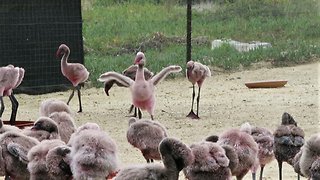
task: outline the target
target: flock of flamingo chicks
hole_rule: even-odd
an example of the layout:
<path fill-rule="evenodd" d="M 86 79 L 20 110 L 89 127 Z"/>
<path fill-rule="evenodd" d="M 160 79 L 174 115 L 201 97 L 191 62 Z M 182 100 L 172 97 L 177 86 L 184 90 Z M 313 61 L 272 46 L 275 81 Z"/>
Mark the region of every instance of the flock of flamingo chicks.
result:
<path fill-rule="evenodd" d="M 57 54 L 62 55 L 61 64 L 62 74 L 72 82 L 74 88 L 67 103 L 59 100 L 51 99 L 44 100 L 39 107 L 40 116 L 32 126 L 21 129 L 11 125 L 4 125 L 1 119 L 4 109 L 3 96 L 9 96 L 12 103 L 12 111 L 10 122 L 14 123 L 18 104 L 12 92 L 21 82 L 24 76 L 24 69 L 10 65 L 0 68 L 0 99 L 1 103 L 0 120 L 0 174 L 8 179 L 80 179 L 107 179 L 124 180 L 141 179 L 158 180 L 177 180 L 181 170 L 188 180 L 229 180 L 234 176 L 240 180 L 250 171 L 252 172 L 252 180 L 256 178 L 256 170 L 260 167 L 260 180 L 262 180 L 264 166 L 276 159 L 279 166 L 279 179 L 282 180 L 282 162 L 291 164 L 297 174 L 315 180 L 320 179 L 320 134 L 314 134 L 305 142 L 304 132 L 290 114 L 286 113 L 282 114 L 282 122 L 274 132 L 262 127 L 255 127 L 247 123 L 238 128 L 231 128 L 218 135 L 207 136 L 201 141 L 188 145 L 173 137 L 168 137 L 166 128 L 159 122 L 154 120 L 155 95 L 154 90 L 155 86 L 170 73 L 181 72 L 181 66 L 168 66 L 155 75 L 144 67 L 146 60 L 145 56 L 142 52 L 138 52 L 132 65 L 121 74 L 114 72 L 106 72 L 100 76 L 99 81 L 104 82 L 106 95 L 115 82 L 119 86 L 130 88 L 132 96 L 132 105 L 130 110 L 136 109 L 133 117 L 129 118 L 128 129 L 126 134 L 128 143 L 140 150 L 147 163 L 125 167 L 119 167 L 117 144 L 97 123 L 91 122 L 76 126 L 68 104 L 74 95 L 74 91 L 77 90 L 79 101 L 79 112 L 82 112 L 80 86 L 88 79 L 89 73 L 84 66 L 80 64 L 67 62 L 70 51 L 66 45 L 62 44 L 58 49 Z M 193 86 L 192 103 L 191 110 L 187 117 L 198 119 L 200 94 L 201 86 L 205 78 L 211 75 L 209 67 L 190 60 L 187 64 L 187 76 Z M 195 84 L 198 85 L 197 109 L 196 114 L 193 110 L 195 95 Z M 150 114 L 151 119 L 141 119 L 141 110 L 145 110 Z M 152 163 L 158 159 L 163 163 Z"/>

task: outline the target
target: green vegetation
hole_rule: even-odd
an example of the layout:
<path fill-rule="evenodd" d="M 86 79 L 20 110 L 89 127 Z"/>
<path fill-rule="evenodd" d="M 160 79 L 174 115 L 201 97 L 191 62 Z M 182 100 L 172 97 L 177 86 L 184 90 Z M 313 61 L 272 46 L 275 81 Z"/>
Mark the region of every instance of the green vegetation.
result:
<path fill-rule="evenodd" d="M 246 68 L 257 61 L 270 61 L 276 65 L 284 65 L 308 62 L 320 56 L 320 3 L 315 0 L 306 0 L 302 1 L 292 0 L 267 0 L 263 1 L 251 0 L 217 0 L 205 5 L 193 4 L 192 35 L 193 40 L 192 49 L 192 59 L 202 62 L 208 65 L 215 66 L 228 70 L 236 69 L 241 65 Z M 174 64 L 181 65 L 184 69 L 186 58 L 186 47 L 185 43 L 186 29 L 186 10 L 185 1 L 155 0 L 83 0 L 83 28 L 85 51 L 85 63 L 91 73 L 90 78 L 94 86 L 102 86 L 96 80 L 100 74 L 110 70 L 120 72 L 131 64 L 137 50 L 144 50 L 148 61 L 146 66 L 155 73 L 167 65 Z M 231 39 L 243 42 L 259 41 L 272 43 L 272 48 L 266 48 L 248 52 L 239 52 L 226 44 L 211 51 L 211 41 L 215 39 Z"/>

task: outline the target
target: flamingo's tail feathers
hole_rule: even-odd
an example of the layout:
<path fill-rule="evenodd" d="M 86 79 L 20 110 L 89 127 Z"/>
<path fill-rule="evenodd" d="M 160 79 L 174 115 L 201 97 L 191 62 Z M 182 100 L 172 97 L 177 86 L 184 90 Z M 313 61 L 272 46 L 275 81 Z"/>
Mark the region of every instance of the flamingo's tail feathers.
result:
<path fill-rule="evenodd" d="M 177 73 L 181 71 L 183 69 L 180 66 L 172 65 L 170 66 L 169 66 L 161 70 L 159 73 L 152 77 L 152 79 L 151 79 L 154 85 L 158 84 L 161 81 L 168 75 L 171 73 Z"/>
<path fill-rule="evenodd" d="M 98 79 L 98 81 L 103 82 L 115 81 L 125 87 L 129 87 L 134 81 L 131 79 L 121 74 L 114 72 L 109 72 L 102 74 Z"/>
<path fill-rule="evenodd" d="M 206 72 L 206 77 L 210 77 L 211 76 L 211 72 L 208 66 L 205 66 Z"/>
<path fill-rule="evenodd" d="M 19 74 L 18 81 L 15 86 L 15 88 L 19 86 L 21 83 L 24 77 L 25 73 L 25 69 L 23 68 L 18 68 L 19 70 Z"/>

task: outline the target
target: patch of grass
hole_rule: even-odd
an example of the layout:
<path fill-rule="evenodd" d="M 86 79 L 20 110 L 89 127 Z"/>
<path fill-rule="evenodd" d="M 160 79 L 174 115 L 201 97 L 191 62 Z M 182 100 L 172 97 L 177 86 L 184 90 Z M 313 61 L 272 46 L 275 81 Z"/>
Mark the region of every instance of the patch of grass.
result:
<path fill-rule="evenodd" d="M 319 3 L 313 0 L 298 1 L 294 0 L 268 0 L 264 1 L 248 0 L 234 0 L 234 2 L 226 1 L 212 5 L 212 8 L 203 8 L 203 10 L 193 10 L 192 29 L 193 42 L 192 47 L 192 59 L 202 62 L 208 65 L 215 66 L 229 70 L 237 69 L 240 65 L 245 67 L 260 61 L 271 61 L 276 65 L 284 66 L 288 64 L 303 63 L 320 56 L 320 24 Z M 144 50 L 148 61 L 146 66 L 155 73 L 160 71 L 163 67 L 173 64 L 181 65 L 185 69 L 186 47 L 185 43 L 186 29 L 186 6 L 181 5 L 183 1 L 161 1 L 158 5 L 158 1 L 146 0 L 139 3 L 128 0 L 119 1 L 111 0 L 82 0 L 90 2 L 83 12 L 83 28 L 85 51 L 85 63 L 91 73 L 89 78 L 94 86 L 101 86 L 96 80 L 100 74 L 110 70 L 120 72 L 132 64 L 136 51 Z M 259 41 L 270 42 L 273 48 L 258 49 L 254 51 L 240 53 L 226 44 L 211 51 L 211 41 L 215 39 L 231 39 L 244 42 Z"/>
<path fill-rule="evenodd" d="M 182 7 L 173 10 L 169 10 L 164 6 L 159 6 L 151 4 L 139 5 L 141 4 L 123 4 L 105 7 L 95 7 L 87 15 L 85 11 L 83 16 L 84 22 L 83 32 L 86 40 L 86 46 L 102 54 L 114 54 L 125 45 L 130 43 L 131 44 L 138 47 L 141 40 L 147 37 L 151 37 L 154 33 L 159 32 L 172 35 L 180 35 L 185 33 L 185 30 L 183 21 L 186 21 L 181 17 Z"/>

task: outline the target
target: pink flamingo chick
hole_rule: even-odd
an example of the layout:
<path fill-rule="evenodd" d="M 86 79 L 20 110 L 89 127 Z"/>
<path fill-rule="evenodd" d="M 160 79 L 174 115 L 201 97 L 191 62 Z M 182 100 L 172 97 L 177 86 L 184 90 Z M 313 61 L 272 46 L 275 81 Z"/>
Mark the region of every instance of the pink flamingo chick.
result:
<path fill-rule="evenodd" d="M 12 111 L 10 119 L 10 124 L 13 125 L 15 124 L 16 117 L 18 106 L 18 102 L 14 96 L 13 91 L 12 93 L 13 89 L 14 89 L 20 85 L 24 77 L 25 71 L 23 68 L 15 67 L 13 65 L 9 65 L 4 67 L 0 67 L 0 100 L 1 104 L 0 115 L 0 120 L 4 111 L 5 107 L 4 108 L 3 96 L 7 96 L 9 97 L 12 104 Z"/>
<path fill-rule="evenodd" d="M 136 65 L 132 65 L 130 66 L 122 72 L 122 74 L 132 79 L 133 80 L 135 80 L 136 73 L 138 69 L 138 66 Z M 105 93 L 109 96 L 109 91 L 115 82 L 120 88 L 122 85 L 118 83 L 114 80 L 112 81 L 111 81 L 104 83 L 105 88 L 104 86 Z M 134 105 L 131 105 L 129 112 L 130 114 L 134 108 L 134 113 L 132 117 L 137 117 L 137 113 L 138 113 L 138 117 L 141 118 L 142 114 L 141 115 L 141 110 L 138 108 L 134 107 Z M 154 74 L 146 68 L 144 68 L 144 75 L 146 80 L 150 79 Z"/>
<path fill-rule="evenodd" d="M 275 159 L 274 152 L 274 137 L 271 131 L 270 132 L 267 128 L 254 126 L 251 125 L 247 122 L 240 127 L 242 128 L 246 128 L 246 132 L 248 131 L 249 134 L 253 137 L 255 141 L 258 145 L 259 151 L 258 150 L 258 155 L 260 170 L 260 175 L 259 179 L 262 180 L 263 175 L 263 171 L 266 164 L 270 163 Z M 258 168 L 258 163 L 257 166 L 254 168 Z"/>
<path fill-rule="evenodd" d="M 236 167 L 231 170 L 232 176 L 236 176 L 237 180 L 241 180 L 246 175 L 249 170 L 253 170 L 254 169 L 256 165 L 258 162 L 258 146 L 251 135 L 239 129 L 231 129 L 224 131 L 219 137 L 219 139 L 217 143 L 221 145 L 228 145 L 234 148 L 239 160 L 239 162 Z M 255 178 L 255 172 L 253 171 L 252 174 L 252 179 L 254 180 Z"/>
<path fill-rule="evenodd" d="M 199 119 L 198 113 L 199 111 L 199 107 L 200 93 L 201 87 L 206 77 L 210 77 L 211 75 L 210 69 L 207 66 L 200 63 L 198 62 L 191 61 L 187 62 L 186 76 L 188 80 L 192 83 L 193 88 L 192 101 L 191 111 L 190 112 L 187 116 L 193 119 Z M 195 114 L 193 110 L 194 101 L 195 95 L 195 86 L 196 82 L 198 86 L 197 106 L 197 113 Z"/>
<path fill-rule="evenodd" d="M 126 76 L 116 72 L 107 72 L 101 75 L 98 80 L 101 82 L 106 82 L 114 80 L 121 84 L 125 87 L 129 87 L 131 91 L 133 105 L 142 110 L 146 110 L 151 116 L 152 121 L 153 119 L 155 107 L 155 86 L 169 74 L 173 72 L 179 72 L 182 70 L 180 66 L 171 65 L 163 69 L 157 74 L 150 79 L 146 81 L 144 74 L 144 66 L 146 59 L 144 53 L 138 52 L 133 63 L 138 65 L 138 69 L 136 74 L 135 81 Z"/>
<path fill-rule="evenodd" d="M 161 160 L 161 158 L 158 147 L 159 143 L 165 138 L 167 137 L 167 131 L 165 127 L 161 124 L 158 122 L 145 119 L 138 120 L 137 118 L 133 117 L 132 116 L 129 120 L 129 127 L 127 131 L 127 139 L 130 144 L 134 147 L 138 148 L 142 153 L 148 164 L 149 163 L 154 161 L 152 160 Z"/>
<path fill-rule="evenodd" d="M 74 88 L 68 100 L 67 104 L 69 105 L 69 103 L 73 97 L 74 96 L 74 92 L 76 89 L 78 93 L 79 105 L 79 111 L 77 112 L 82 112 L 81 95 L 81 94 L 80 90 L 84 83 L 88 78 L 89 77 L 89 73 L 85 67 L 85 66 L 79 63 L 68 63 L 68 58 L 70 54 L 70 50 L 68 46 L 64 44 L 61 44 L 58 49 L 56 55 L 57 53 L 57 57 L 62 55 L 61 64 L 61 71 L 64 76 L 71 82 Z"/>

